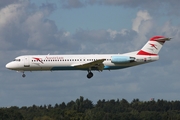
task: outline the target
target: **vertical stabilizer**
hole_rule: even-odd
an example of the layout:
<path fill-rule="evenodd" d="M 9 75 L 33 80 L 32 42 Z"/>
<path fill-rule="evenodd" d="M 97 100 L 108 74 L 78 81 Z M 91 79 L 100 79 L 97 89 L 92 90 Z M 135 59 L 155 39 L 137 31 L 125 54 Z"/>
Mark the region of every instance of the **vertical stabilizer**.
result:
<path fill-rule="evenodd" d="M 137 54 L 138 55 L 158 55 L 158 54 L 162 47 L 166 40 L 167 41 L 168 41 L 172 38 L 167 38 L 163 36 L 155 36 L 151 38 L 143 47 Z"/>

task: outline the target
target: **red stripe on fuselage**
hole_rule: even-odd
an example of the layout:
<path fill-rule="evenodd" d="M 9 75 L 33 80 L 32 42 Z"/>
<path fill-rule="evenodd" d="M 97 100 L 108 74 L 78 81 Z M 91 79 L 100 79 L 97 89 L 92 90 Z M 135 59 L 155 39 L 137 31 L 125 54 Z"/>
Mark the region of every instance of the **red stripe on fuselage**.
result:
<path fill-rule="evenodd" d="M 136 54 L 139 55 L 146 55 L 157 56 L 157 54 L 154 54 L 146 52 L 142 50 L 141 50 Z"/>

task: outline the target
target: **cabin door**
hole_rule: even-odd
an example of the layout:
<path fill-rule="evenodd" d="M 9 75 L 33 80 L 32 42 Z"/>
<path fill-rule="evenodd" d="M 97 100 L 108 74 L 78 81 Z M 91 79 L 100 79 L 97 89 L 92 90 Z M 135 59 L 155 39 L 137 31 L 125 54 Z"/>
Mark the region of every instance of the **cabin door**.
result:
<path fill-rule="evenodd" d="M 27 57 L 24 57 L 24 67 L 30 67 L 29 58 L 29 56 L 25 56 Z"/>

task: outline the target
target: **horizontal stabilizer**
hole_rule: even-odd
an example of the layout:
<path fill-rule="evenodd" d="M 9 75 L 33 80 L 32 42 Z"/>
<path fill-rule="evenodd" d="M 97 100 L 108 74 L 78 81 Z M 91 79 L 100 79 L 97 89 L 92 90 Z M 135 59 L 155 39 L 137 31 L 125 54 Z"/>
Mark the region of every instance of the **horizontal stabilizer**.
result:
<path fill-rule="evenodd" d="M 157 36 L 153 37 L 149 40 L 152 41 L 156 41 L 163 42 L 171 40 L 173 38 L 166 38 L 162 36 Z"/>

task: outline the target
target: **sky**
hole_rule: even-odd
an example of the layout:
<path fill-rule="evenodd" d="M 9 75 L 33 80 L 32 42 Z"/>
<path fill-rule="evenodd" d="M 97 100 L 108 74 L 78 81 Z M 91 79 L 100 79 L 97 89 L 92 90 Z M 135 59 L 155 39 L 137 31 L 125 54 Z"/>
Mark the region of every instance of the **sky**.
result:
<path fill-rule="evenodd" d="M 137 0 L 63 0 L 4 0 L 0 2 L 0 91 L 0 107 L 20 106 L 42 105 L 47 104 L 55 105 L 56 103 L 69 102 L 82 96 L 86 99 L 92 100 L 94 104 L 101 99 L 109 100 L 114 99 L 125 99 L 130 102 L 134 99 L 138 98 L 142 101 L 147 101 L 152 98 L 156 99 L 162 99 L 170 101 L 180 100 L 179 92 L 180 90 L 180 46 L 180 16 L 180 0 L 174 0 L 172 1 L 166 0 L 151 1 Z M 32 55 L 36 54 L 40 55 L 47 54 L 98 54 L 125 53 L 141 49 L 146 42 L 152 37 L 158 35 L 174 38 L 172 40 L 165 43 L 159 54 L 161 58 L 157 61 L 152 63 L 114 71 L 105 71 L 101 72 L 95 71 L 92 79 L 86 79 L 87 71 L 58 71 L 52 72 L 48 71 L 30 72 L 25 72 L 26 77 L 22 79 L 22 73 L 6 69 L 5 65 L 16 57 L 22 55 Z"/>

